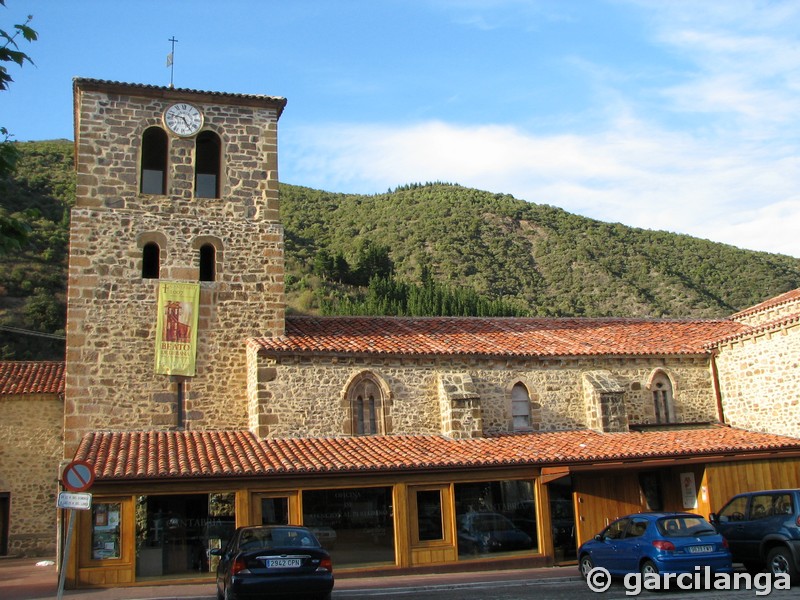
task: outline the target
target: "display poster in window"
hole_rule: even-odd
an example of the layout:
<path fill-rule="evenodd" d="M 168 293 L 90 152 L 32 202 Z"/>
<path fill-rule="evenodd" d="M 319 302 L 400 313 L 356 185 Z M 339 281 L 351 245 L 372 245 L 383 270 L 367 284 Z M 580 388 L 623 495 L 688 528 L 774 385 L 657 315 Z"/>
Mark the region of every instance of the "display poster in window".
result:
<path fill-rule="evenodd" d="M 99 560 L 116 559 L 120 558 L 120 515 L 121 505 L 117 503 L 102 503 L 92 506 L 92 560 Z"/>
<path fill-rule="evenodd" d="M 173 282 L 161 281 L 159 287 L 156 332 L 155 373 L 170 375 L 195 376 L 196 364 L 197 329 L 198 321 L 200 286 L 198 282 Z"/>
<path fill-rule="evenodd" d="M 695 477 L 693 472 L 685 472 L 680 474 L 682 496 L 683 500 L 683 508 L 688 509 L 692 509 L 697 508 L 697 493 L 695 485 Z"/>

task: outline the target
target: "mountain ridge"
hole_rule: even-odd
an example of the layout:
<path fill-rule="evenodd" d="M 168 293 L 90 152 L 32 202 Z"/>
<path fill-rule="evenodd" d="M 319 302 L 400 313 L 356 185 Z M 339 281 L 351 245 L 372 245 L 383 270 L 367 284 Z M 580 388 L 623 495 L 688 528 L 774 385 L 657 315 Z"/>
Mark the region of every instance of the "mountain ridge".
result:
<path fill-rule="evenodd" d="M 280 183 L 281 218 L 285 229 L 287 311 L 297 314 L 393 314 L 398 311 L 487 315 L 494 314 L 553 317 L 721 318 L 800 286 L 800 260 L 789 256 L 747 250 L 682 234 L 630 227 L 575 215 L 557 207 L 444 182 L 411 183 L 380 194 L 369 195 L 328 192 L 286 183 Z M 69 208 L 74 204 L 75 184 L 72 141 L 65 140 L 16 143 L 22 154 L 15 174 L 0 183 L 0 206 L 13 213 L 24 213 L 33 230 L 28 247 L 0 258 L 0 326 L 64 334 Z M 60 359 L 64 343 L 0 330 L 0 352 L 5 359 Z M 380 294 L 424 298 L 415 304 L 383 299 Z"/>

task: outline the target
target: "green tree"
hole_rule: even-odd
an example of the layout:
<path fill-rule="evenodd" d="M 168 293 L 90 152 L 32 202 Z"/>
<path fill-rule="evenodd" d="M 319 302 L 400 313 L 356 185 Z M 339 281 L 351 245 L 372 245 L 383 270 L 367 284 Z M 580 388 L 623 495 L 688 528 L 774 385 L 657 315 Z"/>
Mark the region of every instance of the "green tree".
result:
<path fill-rule="evenodd" d="M 38 33 L 28 26 L 33 16 L 29 15 L 25 23 L 15 25 L 12 34 L 0 28 L 0 86 L 0 91 L 7 90 L 9 85 L 13 80 L 4 63 L 14 62 L 21 67 L 26 62 L 34 63 L 26 53 L 20 51 L 16 39 L 20 35 L 29 42 L 34 42 L 38 37 Z M 5 211 L 0 214 L 0 253 L 7 253 L 9 249 L 20 247 L 26 240 L 30 229 L 29 225 L 20 216 L 9 214 Z M 0 179 L 8 177 L 13 171 L 19 157 L 19 153 L 10 139 L 11 135 L 5 127 L 0 127 Z M 0 5 L 5 6 L 5 0 L 0 0 Z"/>

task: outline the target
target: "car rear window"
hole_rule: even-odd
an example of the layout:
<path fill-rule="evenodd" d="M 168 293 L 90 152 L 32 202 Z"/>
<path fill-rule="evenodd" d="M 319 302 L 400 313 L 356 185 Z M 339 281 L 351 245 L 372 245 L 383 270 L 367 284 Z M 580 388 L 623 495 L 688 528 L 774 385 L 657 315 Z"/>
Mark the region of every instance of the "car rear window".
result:
<path fill-rule="evenodd" d="M 657 521 L 657 528 L 660 534 L 669 537 L 685 537 L 716 533 L 715 529 L 703 518 L 699 516 L 675 516 L 662 518 Z"/>
<path fill-rule="evenodd" d="M 287 527 L 286 528 L 252 529 L 243 531 L 239 546 L 242 550 L 265 549 L 280 547 L 316 547 L 320 545 L 315 537 L 308 530 Z"/>

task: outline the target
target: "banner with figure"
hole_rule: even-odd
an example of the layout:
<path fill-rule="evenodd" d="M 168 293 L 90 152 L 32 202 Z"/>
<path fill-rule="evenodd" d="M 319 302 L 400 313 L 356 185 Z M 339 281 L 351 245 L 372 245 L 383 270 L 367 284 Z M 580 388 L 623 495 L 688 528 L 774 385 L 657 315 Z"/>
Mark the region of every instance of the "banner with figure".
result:
<path fill-rule="evenodd" d="M 195 376 L 200 285 L 196 282 L 174 282 L 162 281 L 159 285 L 158 308 L 156 332 L 155 371 L 157 374 Z"/>

